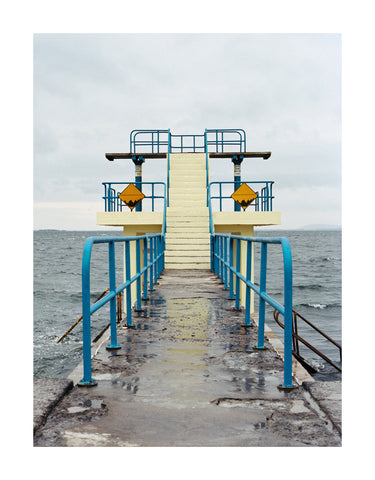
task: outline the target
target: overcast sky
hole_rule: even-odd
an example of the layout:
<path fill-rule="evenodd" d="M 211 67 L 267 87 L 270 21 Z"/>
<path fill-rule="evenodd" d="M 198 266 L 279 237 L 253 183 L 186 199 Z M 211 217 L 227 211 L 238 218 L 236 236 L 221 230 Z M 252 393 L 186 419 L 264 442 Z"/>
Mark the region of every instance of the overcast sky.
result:
<path fill-rule="evenodd" d="M 205 128 L 243 128 L 247 133 L 247 151 L 271 150 L 270 160 L 245 159 L 242 165 L 242 178 L 246 180 L 274 180 L 274 210 L 282 211 L 282 227 L 293 228 L 313 224 L 341 225 L 341 36 L 337 34 L 35 34 L 34 39 L 34 228 L 81 229 L 96 229 L 95 212 L 104 210 L 102 182 L 134 180 L 134 165 L 130 160 L 106 161 L 105 152 L 129 152 L 129 132 L 134 129 L 171 129 L 172 134 L 202 134 Z M 232 180 L 233 167 L 229 159 L 211 164 L 211 179 Z M 143 166 L 144 181 L 161 180 L 166 174 L 159 162 L 147 161 Z"/>

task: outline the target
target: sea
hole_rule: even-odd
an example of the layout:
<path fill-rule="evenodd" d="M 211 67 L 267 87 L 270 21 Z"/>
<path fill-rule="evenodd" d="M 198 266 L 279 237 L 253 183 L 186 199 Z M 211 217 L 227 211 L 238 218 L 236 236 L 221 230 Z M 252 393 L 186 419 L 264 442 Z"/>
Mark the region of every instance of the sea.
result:
<path fill-rule="evenodd" d="M 35 230 L 33 240 L 33 291 L 34 376 L 38 378 L 65 378 L 82 361 L 82 327 L 80 322 L 61 342 L 56 342 L 82 314 L 81 297 L 81 267 L 84 242 L 90 236 L 122 236 L 122 231 L 83 231 Z M 293 309 L 341 345 L 342 318 L 341 267 L 342 263 L 341 244 L 342 236 L 339 230 L 262 230 L 255 232 L 256 237 L 282 236 L 288 238 L 291 246 L 293 267 Z M 267 293 L 276 300 L 283 304 L 283 263 L 280 245 L 269 245 L 268 250 L 267 283 Z M 92 303 L 108 286 L 108 249 L 106 245 L 97 244 L 93 250 L 92 257 L 91 292 Z M 303 322 L 299 320 L 297 333 L 340 367 L 339 349 Z M 318 380 L 329 381 L 341 379 L 341 373 L 302 344 L 299 353 L 317 370 L 313 376 Z M 109 308 L 108 304 L 93 314 L 95 319 L 92 323 L 92 339 L 109 323 Z M 266 306 L 266 322 L 282 340 L 283 331 L 274 320 L 272 307 Z M 116 248 L 116 272 L 119 283 L 123 277 L 122 248 Z M 254 243 L 255 271 L 254 283 L 259 283 L 260 246 Z"/>

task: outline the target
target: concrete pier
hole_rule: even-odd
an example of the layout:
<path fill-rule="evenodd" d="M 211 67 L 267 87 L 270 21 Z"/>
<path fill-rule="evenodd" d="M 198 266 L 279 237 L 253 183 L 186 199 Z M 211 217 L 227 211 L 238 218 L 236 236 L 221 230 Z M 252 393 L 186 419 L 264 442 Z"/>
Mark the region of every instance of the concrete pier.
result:
<path fill-rule="evenodd" d="M 118 325 L 118 340 L 122 349 L 110 352 L 104 348 L 108 341 L 103 341 L 93 360 L 93 376 L 98 382 L 98 386 L 89 388 L 73 386 L 63 380 L 56 380 L 56 399 L 41 403 L 43 389 L 49 388 L 52 396 L 54 388 L 52 379 L 45 386 L 41 380 L 35 387 L 35 401 L 34 408 L 39 420 L 34 423 L 34 446 L 302 446 L 341 446 L 341 384 L 304 380 L 299 388 L 289 391 L 280 391 L 277 387 L 283 380 L 283 362 L 271 343 L 266 341 L 267 350 L 253 350 L 257 336 L 257 327 L 243 328 L 244 311 L 233 311 L 234 302 L 227 300 L 228 293 L 209 270 L 165 270 L 149 300 L 143 303 L 144 311 L 134 314 L 135 330 Z M 75 383 L 83 376 L 81 365 L 72 376 Z"/>

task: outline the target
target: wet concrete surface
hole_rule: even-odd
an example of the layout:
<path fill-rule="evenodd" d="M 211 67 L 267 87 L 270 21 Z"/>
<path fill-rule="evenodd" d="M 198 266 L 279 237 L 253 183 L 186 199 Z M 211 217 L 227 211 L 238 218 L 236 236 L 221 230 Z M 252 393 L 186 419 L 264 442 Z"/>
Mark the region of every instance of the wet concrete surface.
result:
<path fill-rule="evenodd" d="M 283 380 L 283 362 L 271 345 L 266 341 L 267 350 L 253 350 L 257 337 L 257 327 L 247 328 L 243 326 L 244 312 L 233 311 L 234 303 L 227 299 L 228 294 L 215 276 L 208 271 L 170 271 L 164 272 L 148 301 L 143 303 L 143 312 L 134 315 L 135 329 L 118 326 L 118 341 L 123 348 L 112 353 L 101 347 L 92 362 L 93 376 L 99 383 L 96 387 L 75 387 L 60 401 L 34 435 L 34 446 L 333 446 L 341 446 L 341 402 L 334 417 L 330 416 L 330 408 L 320 409 L 318 395 L 325 396 L 317 385 L 305 390 L 302 386 L 292 391 L 280 391 L 277 387 Z"/>

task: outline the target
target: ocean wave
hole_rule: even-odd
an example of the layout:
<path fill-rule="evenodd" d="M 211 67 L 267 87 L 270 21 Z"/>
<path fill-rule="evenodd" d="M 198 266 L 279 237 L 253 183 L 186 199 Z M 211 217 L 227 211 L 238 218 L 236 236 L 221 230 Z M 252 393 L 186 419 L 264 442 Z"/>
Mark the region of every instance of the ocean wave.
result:
<path fill-rule="evenodd" d="M 296 305 L 295 308 L 297 309 L 300 307 L 308 307 L 321 310 L 328 308 L 341 307 L 341 304 L 337 303 L 326 304 L 322 303 L 301 303 L 303 304 Z"/>
<path fill-rule="evenodd" d="M 322 309 L 327 308 L 328 305 L 324 304 L 315 303 L 311 304 L 307 304 L 307 306 L 318 309 Z"/>
<path fill-rule="evenodd" d="M 310 284 L 308 285 L 294 285 L 294 289 L 295 288 L 302 290 L 309 289 L 314 290 L 321 289 L 322 287 L 322 285 L 318 284 Z"/>

